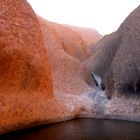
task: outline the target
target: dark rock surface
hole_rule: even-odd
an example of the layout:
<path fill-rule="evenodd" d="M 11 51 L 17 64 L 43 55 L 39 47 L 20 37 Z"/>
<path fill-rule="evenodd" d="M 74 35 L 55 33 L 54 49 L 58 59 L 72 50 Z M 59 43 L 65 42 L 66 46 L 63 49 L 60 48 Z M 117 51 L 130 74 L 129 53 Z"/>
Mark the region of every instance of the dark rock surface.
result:
<path fill-rule="evenodd" d="M 95 49 L 92 51 L 93 55 L 90 59 L 85 62 L 85 63 L 90 75 L 91 72 L 101 77 L 103 81 L 103 83 L 109 96 L 116 91 L 123 94 L 128 95 L 128 94 L 133 95 L 139 95 L 140 93 L 140 6 L 132 12 L 121 25 L 117 31 L 111 34 L 104 37 L 95 45 Z"/>

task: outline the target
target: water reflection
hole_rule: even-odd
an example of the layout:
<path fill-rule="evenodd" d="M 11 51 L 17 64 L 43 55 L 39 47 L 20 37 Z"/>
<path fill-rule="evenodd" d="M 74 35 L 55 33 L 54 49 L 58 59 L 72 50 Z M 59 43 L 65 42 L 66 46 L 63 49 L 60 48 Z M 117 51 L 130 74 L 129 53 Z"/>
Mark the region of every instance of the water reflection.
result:
<path fill-rule="evenodd" d="M 128 122 L 119 121 L 107 120 L 87 119 L 80 119 L 76 120 L 73 120 L 65 122 L 37 127 L 19 131 L 1 136 L 0 135 L 0 140 L 140 140 L 140 123 Z"/>

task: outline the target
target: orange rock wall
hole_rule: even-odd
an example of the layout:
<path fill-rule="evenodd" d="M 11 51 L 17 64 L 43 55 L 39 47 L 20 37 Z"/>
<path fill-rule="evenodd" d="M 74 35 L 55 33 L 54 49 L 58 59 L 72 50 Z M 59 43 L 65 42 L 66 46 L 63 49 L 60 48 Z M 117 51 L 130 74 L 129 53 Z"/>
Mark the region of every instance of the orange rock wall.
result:
<path fill-rule="evenodd" d="M 36 124 L 42 120 L 45 120 L 44 117 L 49 116 L 48 106 L 45 103 L 53 96 L 53 92 L 52 77 L 50 67 L 48 63 L 47 56 L 46 47 L 45 49 L 40 27 L 36 16 L 29 4 L 24 0 L 2 0 L 0 3 L 0 134 L 3 133 L 22 128 Z M 45 113 L 45 109 L 47 113 Z"/>
<path fill-rule="evenodd" d="M 87 102 L 82 94 L 94 92 L 96 90 L 90 87 L 84 79 L 84 75 L 86 75 L 82 62 L 88 58 L 86 45 L 79 33 L 61 25 L 37 18 L 30 5 L 24 0 L 4 0 L 0 2 L 0 134 L 32 126 L 70 119 L 74 118 L 83 112 L 85 116 L 85 109 L 92 111 L 88 108 L 91 108 L 90 103 L 89 97 L 86 97 L 89 102 Z"/>
<path fill-rule="evenodd" d="M 13 90 L 14 92 L 18 90 L 29 91 L 38 91 L 47 90 L 46 94 L 51 95 L 52 95 L 52 84 L 50 68 L 48 64 L 47 59 L 46 50 L 44 46 L 42 36 L 38 22 L 36 16 L 27 2 L 23 0 L 3 0 L 0 4 L 0 76 L 0 90 L 5 90 L 5 91 L 9 90 Z"/>

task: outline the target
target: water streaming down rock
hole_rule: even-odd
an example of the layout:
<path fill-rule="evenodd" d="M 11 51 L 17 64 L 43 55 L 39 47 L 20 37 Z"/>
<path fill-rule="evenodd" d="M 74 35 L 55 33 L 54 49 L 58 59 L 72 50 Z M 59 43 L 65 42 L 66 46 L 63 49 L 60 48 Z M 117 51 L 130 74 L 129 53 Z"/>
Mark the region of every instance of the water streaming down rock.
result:
<path fill-rule="evenodd" d="M 130 120 L 140 121 L 140 101 L 139 97 L 140 93 L 139 87 L 140 75 L 140 26 L 140 17 L 139 19 L 140 11 L 140 6 L 139 6 L 130 14 L 120 26 L 118 30 L 115 32 L 102 38 L 95 46 L 94 50 L 93 51 L 93 56 L 84 62 L 89 73 L 87 74 L 93 73 L 101 77 L 104 86 L 108 97 L 111 100 L 106 103 L 105 116 L 107 118 L 119 119 Z"/>

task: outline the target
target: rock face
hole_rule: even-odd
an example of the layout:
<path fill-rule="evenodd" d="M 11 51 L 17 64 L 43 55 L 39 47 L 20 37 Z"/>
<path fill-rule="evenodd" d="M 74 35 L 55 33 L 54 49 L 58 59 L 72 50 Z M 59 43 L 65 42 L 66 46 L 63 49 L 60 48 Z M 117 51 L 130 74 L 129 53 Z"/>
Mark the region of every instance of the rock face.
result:
<path fill-rule="evenodd" d="M 31 8 L 25 1 L 21 0 L 18 1 L 14 0 L 12 1 L 5 1 L 1 2 L 0 7 L 1 11 L 0 16 L 0 35 L 1 33 L 0 40 L 0 75 L 0 90 L 4 90 L 10 89 L 10 93 L 13 89 L 14 91 L 19 89 L 25 91 L 42 91 L 47 89 L 49 91 L 45 93 L 49 96 L 53 95 L 52 94 L 52 84 L 50 68 L 48 64 L 47 59 L 46 50 L 44 46 L 42 36 L 37 19 Z"/>
<path fill-rule="evenodd" d="M 83 45 L 84 43 L 79 34 L 73 31 L 72 31 L 68 28 L 58 24 L 50 22 L 46 20 L 39 17 L 38 16 L 40 23 L 44 39 L 45 45 L 48 51 L 48 59 L 52 69 L 53 78 L 54 86 L 54 90 L 60 93 L 71 94 L 80 94 L 90 92 L 94 90 L 85 82 L 84 77 L 86 73 L 84 72 L 84 68 L 81 62 L 81 61 L 87 57 L 85 52 L 87 52 L 83 50 L 86 49 L 86 45 Z"/>
<path fill-rule="evenodd" d="M 132 95 L 136 94 L 137 96 L 140 92 L 140 21 L 139 17 L 140 13 L 140 7 L 139 7 L 131 13 L 122 24 L 118 30 L 110 35 L 103 37 L 95 47 L 94 52 L 93 50 L 93 55 L 90 59 L 85 62 L 88 70 L 91 74 L 91 72 L 101 77 L 102 79 L 108 95 L 110 96 L 115 92 L 116 92 L 127 95 L 129 94 Z"/>
<path fill-rule="evenodd" d="M 140 98 L 139 100 L 140 86 L 140 17 L 139 19 L 140 11 L 140 6 L 131 13 L 121 25 L 117 31 L 111 34 L 104 37 L 97 43 L 92 51 L 93 56 L 84 62 L 86 66 L 88 75 L 93 75 L 96 82 L 97 86 L 103 90 L 104 88 L 109 100 L 103 98 L 98 101 L 96 105 L 101 105 L 98 107 L 98 111 L 103 110 L 103 116 L 99 115 L 101 117 L 111 119 L 119 119 L 132 121 L 136 121 L 140 122 Z M 87 80 L 90 85 L 92 80 Z M 91 76 L 87 77 L 88 78 Z"/>
<path fill-rule="evenodd" d="M 60 31 L 56 24 L 45 23 L 41 21 L 41 27 L 35 14 L 29 4 L 24 0 L 3 0 L 0 4 L 0 134 L 31 126 L 54 122 L 75 118 L 81 116 L 89 116 L 92 112 L 93 105 L 90 103 L 94 102 L 87 95 L 81 93 L 93 92 L 96 90 L 89 86 L 84 80 L 82 76 L 83 68 L 81 61 L 87 59 L 84 42 L 78 33 L 66 28 L 66 29 L 60 26 Z M 61 29 L 66 33 L 66 36 L 62 34 Z"/>
<path fill-rule="evenodd" d="M 70 28 L 74 31 L 75 31 L 80 34 L 86 45 L 86 49 L 88 53 L 89 58 L 91 55 L 91 50 L 94 49 L 94 45 L 102 38 L 102 34 L 101 36 L 95 29 L 88 28 L 76 27 L 78 26 L 65 25 L 65 26 Z"/>
<path fill-rule="evenodd" d="M 78 26 L 65 25 L 65 26 L 70 28 L 74 31 L 78 32 L 81 36 L 82 38 L 85 42 L 87 46 L 92 46 L 90 45 L 94 44 L 99 41 L 102 37 L 103 36 L 99 34 L 97 30 L 90 28 L 76 27 Z"/>
<path fill-rule="evenodd" d="M 71 29 L 62 25 L 52 22 L 50 22 L 51 27 L 55 30 L 59 37 L 62 44 L 63 48 L 65 52 L 73 57 L 79 59 L 77 60 L 83 61 L 88 58 L 87 46 L 85 42 L 79 34 Z"/>
<path fill-rule="evenodd" d="M 23 127 L 27 125 L 33 124 L 34 122 L 39 120 L 40 116 L 39 117 L 40 112 L 39 108 L 42 108 L 39 106 L 37 106 L 38 102 L 52 97 L 53 93 L 52 81 L 52 77 L 49 64 L 48 63 L 46 52 L 39 24 L 36 16 L 27 2 L 23 0 L 3 0 L 0 4 L 0 133 L 5 132 Z M 42 96 L 43 100 L 40 96 Z"/>
<path fill-rule="evenodd" d="M 89 57 L 87 53 L 89 49 L 79 33 L 61 25 L 47 21 L 39 17 L 37 18 L 29 4 L 24 0 L 3 0 L 0 4 L 0 134 L 31 126 L 67 120 L 80 117 L 105 118 L 129 120 L 140 122 L 140 103 L 139 98 L 128 98 L 118 94 L 110 100 L 108 100 L 104 90 L 102 88 L 101 84 L 102 80 L 107 93 L 111 94 L 117 91 L 118 92 L 127 94 L 130 93 L 138 94 L 140 89 L 140 63 L 139 58 L 140 50 L 139 31 L 140 27 L 139 20 L 140 7 L 137 8 L 125 21 L 116 32 L 103 38 L 96 46 L 93 50 L 93 56 L 87 60 L 85 60 Z"/>

